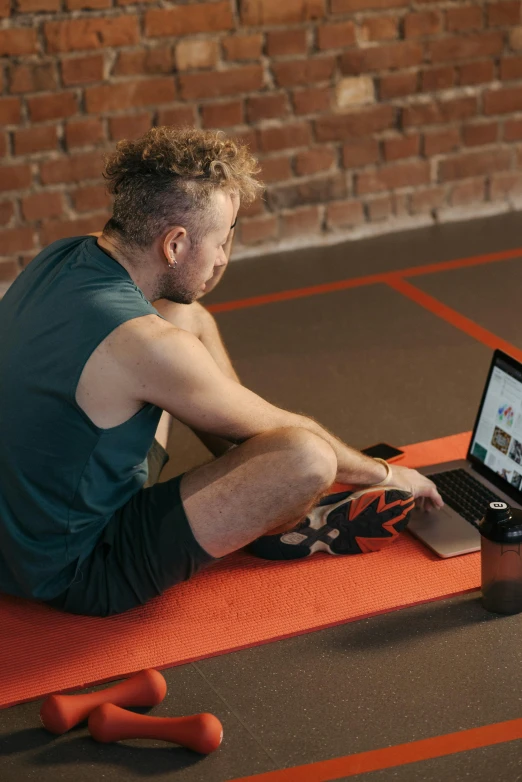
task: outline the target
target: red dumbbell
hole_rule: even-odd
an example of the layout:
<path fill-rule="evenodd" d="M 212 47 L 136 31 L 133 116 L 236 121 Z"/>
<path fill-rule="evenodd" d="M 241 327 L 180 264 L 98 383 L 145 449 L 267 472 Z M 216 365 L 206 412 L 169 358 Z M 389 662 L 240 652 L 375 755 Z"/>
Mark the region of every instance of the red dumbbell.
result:
<path fill-rule="evenodd" d="M 223 738 L 223 730 L 221 722 L 211 713 L 203 713 L 185 717 L 171 718 L 144 716 L 122 709 L 109 702 L 96 708 L 89 716 L 88 727 L 93 738 L 97 741 L 106 743 L 133 738 L 147 738 L 158 739 L 181 745 L 202 754 L 209 754 L 218 748 Z"/>
<path fill-rule="evenodd" d="M 64 733 L 86 718 L 94 709 L 102 704 L 110 702 L 119 706 L 154 706 L 163 701 L 167 691 L 167 685 L 163 676 L 157 671 L 153 669 L 147 669 L 114 686 L 90 694 L 68 695 L 51 695 L 44 701 L 40 713 L 40 718 L 45 728 L 56 735 Z"/>

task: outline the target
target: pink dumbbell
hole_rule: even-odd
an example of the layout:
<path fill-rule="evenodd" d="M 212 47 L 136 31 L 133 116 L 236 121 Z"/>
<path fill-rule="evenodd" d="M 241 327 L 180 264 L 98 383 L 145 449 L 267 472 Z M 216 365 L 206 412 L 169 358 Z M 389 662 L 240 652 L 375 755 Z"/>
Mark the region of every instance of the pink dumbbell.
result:
<path fill-rule="evenodd" d="M 64 733 L 86 718 L 94 709 L 102 704 L 109 703 L 119 706 L 154 706 L 163 701 L 167 691 L 167 686 L 164 677 L 157 671 L 153 669 L 147 669 L 114 686 L 90 694 L 68 695 L 51 695 L 44 701 L 40 713 L 42 723 L 46 729 L 55 734 L 60 734 Z"/>
<path fill-rule="evenodd" d="M 125 739 L 142 738 L 158 739 L 178 744 L 203 754 L 209 754 L 218 748 L 223 738 L 223 729 L 219 720 L 211 713 L 202 713 L 186 717 L 168 718 L 146 716 L 127 711 L 109 702 L 96 708 L 89 716 L 88 727 L 93 738 L 97 741 L 107 743 Z"/>

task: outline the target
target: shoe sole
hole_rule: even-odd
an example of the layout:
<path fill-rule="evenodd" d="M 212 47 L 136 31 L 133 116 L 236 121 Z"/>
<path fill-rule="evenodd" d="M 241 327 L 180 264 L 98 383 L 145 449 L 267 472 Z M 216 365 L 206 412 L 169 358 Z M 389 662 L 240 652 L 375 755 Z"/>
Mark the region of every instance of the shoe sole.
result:
<path fill-rule="evenodd" d="M 306 547 L 309 553 L 300 555 L 305 556 L 321 551 L 337 557 L 349 554 L 368 553 L 382 549 L 392 544 L 407 525 L 408 517 L 415 504 L 413 496 L 409 493 L 396 487 L 386 487 L 385 489 L 369 488 L 355 493 L 333 505 L 327 505 L 314 508 L 308 515 L 309 525 L 302 531 L 285 533 L 280 536 L 280 542 L 289 546 L 300 546 L 301 550 Z"/>

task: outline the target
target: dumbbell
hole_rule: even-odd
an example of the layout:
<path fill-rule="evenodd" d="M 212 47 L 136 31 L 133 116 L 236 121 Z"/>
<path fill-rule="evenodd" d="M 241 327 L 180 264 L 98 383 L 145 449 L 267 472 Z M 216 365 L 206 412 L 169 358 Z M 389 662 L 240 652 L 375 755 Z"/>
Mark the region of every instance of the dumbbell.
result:
<path fill-rule="evenodd" d="M 211 713 L 202 713 L 186 717 L 171 718 L 146 716 L 127 711 L 111 703 L 105 703 L 94 710 L 89 716 L 88 727 L 93 738 L 98 742 L 109 743 L 125 739 L 144 738 L 158 739 L 178 744 L 202 754 L 209 754 L 218 748 L 223 738 L 223 729 L 220 721 Z"/>
<path fill-rule="evenodd" d="M 68 695 L 51 695 L 44 701 L 40 713 L 40 719 L 45 728 L 54 734 L 62 734 L 69 730 L 87 717 L 96 707 L 109 702 L 118 706 L 153 706 L 162 702 L 167 692 L 167 685 L 163 676 L 157 671 L 153 669 L 146 669 L 116 685 L 90 694 Z"/>

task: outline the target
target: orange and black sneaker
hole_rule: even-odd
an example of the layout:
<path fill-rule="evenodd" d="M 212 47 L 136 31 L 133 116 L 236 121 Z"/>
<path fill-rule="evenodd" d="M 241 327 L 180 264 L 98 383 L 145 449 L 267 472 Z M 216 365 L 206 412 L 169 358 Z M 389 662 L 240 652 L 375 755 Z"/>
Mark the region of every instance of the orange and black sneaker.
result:
<path fill-rule="evenodd" d="M 335 555 L 350 555 L 377 551 L 390 545 L 406 527 L 415 502 L 411 493 L 395 487 L 373 487 L 354 492 L 347 491 L 326 496 L 320 502 L 294 530 L 278 534 L 262 536 L 244 548 L 255 556 L 271 560 L 299 559 L 320 551 Z"/>

